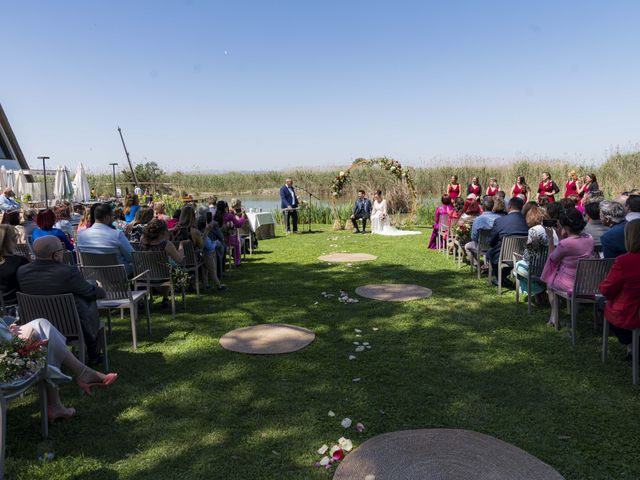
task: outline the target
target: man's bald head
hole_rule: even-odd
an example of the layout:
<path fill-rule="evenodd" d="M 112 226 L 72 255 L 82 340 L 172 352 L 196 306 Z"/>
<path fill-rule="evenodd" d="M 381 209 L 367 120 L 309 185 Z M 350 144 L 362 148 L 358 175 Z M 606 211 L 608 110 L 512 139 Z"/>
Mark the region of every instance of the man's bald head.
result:
<path fill-rule="evenodd" d="M 60 251 L 64 248 L 62 242 L 56 237 L 51 235 L 47 235 L 39 238 L 33 243 L 33 250 L 35 255 L 37 259 L 48 260 L 53 260 L 53 257 L 56 252 Z"/>

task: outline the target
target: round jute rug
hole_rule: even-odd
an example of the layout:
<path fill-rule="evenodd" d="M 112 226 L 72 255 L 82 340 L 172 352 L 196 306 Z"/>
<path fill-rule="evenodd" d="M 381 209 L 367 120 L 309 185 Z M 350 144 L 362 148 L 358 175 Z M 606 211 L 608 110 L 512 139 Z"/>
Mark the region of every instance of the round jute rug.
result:
<path fill-rule="evenodd" d="M 319 260 L 329 262 L 338 262 L 342 263 L 357 262 L 376 260 L 377 256 L 369 254 L 363 253 L 330 253 L 332 254 L 323 255 L 318 258 Z"/>
<path fill-rule="evenodd" d="M 231 351 L 252 354 L 281 354 L 293 352 L 302 349 L 311 343 L 315 338 L 314 332 L 305 328 L 286 324 L 260 324 L 234 330 L 227 333 L 220 338 L 220 345 L 224 348 Z"/>
<path fill-rule="evenodd" d="M 432 290 L 418 285 L 408 284 L 370 284 L 362 286 L 356 288 L 355 292 L 362 297 L 385 301 L 409 301 L 427 298 L 432 295 Z"/>
<path fill-rule="evenodd" d="M 380 435 L 368 440 L 348 455 L 337 468 L 333 480 L 513 480 L 563 480 L 562 476 L 550 466 L 519 448 L 490 436 L 471 431 L 450 429 L 426 429 L 394 432 Z"/>

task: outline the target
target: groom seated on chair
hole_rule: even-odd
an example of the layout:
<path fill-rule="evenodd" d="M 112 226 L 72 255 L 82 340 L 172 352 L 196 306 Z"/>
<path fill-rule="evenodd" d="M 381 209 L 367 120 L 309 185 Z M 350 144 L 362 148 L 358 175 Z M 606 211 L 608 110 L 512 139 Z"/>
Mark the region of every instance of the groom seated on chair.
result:
<path fill-rule="evenodd" d="M 356 233 L 366 233 L 366 227 L 367 221 L 370 217 L 371 213 L 371 204 L 370 200 L 366 198 L 365 190 L 358 190 L 358 199 L 356 200 L 353 212 L 350 218 Z M 362 219 L 362 232 L 359 231 L 357 220 Z"/>

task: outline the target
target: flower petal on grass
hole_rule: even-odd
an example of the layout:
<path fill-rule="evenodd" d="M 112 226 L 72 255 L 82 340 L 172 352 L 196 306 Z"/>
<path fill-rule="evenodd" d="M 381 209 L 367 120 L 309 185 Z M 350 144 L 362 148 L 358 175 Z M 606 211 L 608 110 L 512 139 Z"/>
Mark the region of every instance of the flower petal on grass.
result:
<path fill-rule="evenodd" d="M 357 378 L 353 378 L 352 381 L 354 382 L 358 382 L 362 379 L 359 377 L 355 377 Z"/>
<path fill-rule="evenodd" d="M 351 451 L 353 447 L 352 441 L 343 437 L 341 437 L 338 441 L 339 444 L 342 449 L 343 450 L 347 452 Z"/>
<path fill-rule="evenodd" d="M 362 345 L 367 346 L 369 345 L 369 342 L 363 342 Z"/>
<path fill-rule="evenodd" d="M 328 412 L 328 416 L 331 417 L 335 417 L 336 414 L 332 411 L 331 410 Z"/>
<path fill-rule="evenodd" d="M 324 444 L 320 449 L 318 449 L 317 453 L 321 455 L 324 455 L 328 449 L 329 448 L 328 445 Z"/>
<path fill-rule="evenodd" d="M 373 327 L 372 329 L 373 331 L 377 331 L 380 329 L 377 327 Z"/>
<path fill-rule="evenodd" d="M 319 465 L 322 466 L 326 466 L 328 465 L 330 461 L 330 457 L 329 456 L 325 456 L 319 461 Z"/>
<path fill-rule="evenodd" d="M 361 423 L 360 422 L 356 424 L 356 431 L 360 433 L 361 433 L 365 430 L 365 426 Z"/>
<path fill-rule="evenodd" d="M 341 423 L 341 424 L 343 428 L 348 428 L 351 426 L 352 422 L 353 421 L 349 418 L 344 418 Z"/>
<path fill-rule="evenodd" d="M 365 350 L 365 346 L 364 346 L 361 345 L 356 347 L 355 352 L 361 352 Z"/>
<path fill-rule="evenodd" d="M 356 358 L 356 356 L 354 355 L 349 355 L 348 359 L 351 360 L 355 360 Z"/>
<path fill-rule="evenodd" d="M 358 328 L 356 328 L 354 329 L 355 333 L 362 333 L 362 330 Z"/>

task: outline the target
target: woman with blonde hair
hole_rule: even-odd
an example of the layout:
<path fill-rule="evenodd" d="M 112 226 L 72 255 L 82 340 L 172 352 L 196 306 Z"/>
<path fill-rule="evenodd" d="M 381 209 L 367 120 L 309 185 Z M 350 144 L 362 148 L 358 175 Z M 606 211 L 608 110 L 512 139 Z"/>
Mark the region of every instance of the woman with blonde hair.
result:
<path fill-rule="evenodd" d="M 166 214 L 165 203 L 160 201 L 161 202 L 156 202 L 153 204 L 153 208 L 155 216 L 155 218 L 166 222 L 171 218 Z"/>
<path fill-rule="evenodd" d="M 573 195 L 578 196 L 579 193 L 578 188 L 578 177 L 576 172 L 577 171 L 573 170 L 569 173 L 567 181 L 565 185 L 565 189 L 564 198 L 572 197 Z"/>

